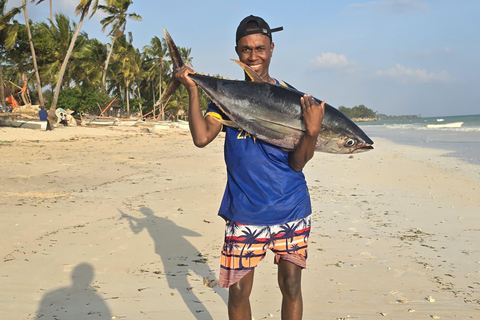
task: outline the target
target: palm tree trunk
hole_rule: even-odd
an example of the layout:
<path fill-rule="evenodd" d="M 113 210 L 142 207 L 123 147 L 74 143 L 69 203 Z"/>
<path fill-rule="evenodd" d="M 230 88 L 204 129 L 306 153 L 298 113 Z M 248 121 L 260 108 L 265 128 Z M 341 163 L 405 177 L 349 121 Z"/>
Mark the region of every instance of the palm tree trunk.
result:
<path fill-rule="evenodd" d="M 156 114 L 156 110 L 155 95 L 155 91 L 154 86 L 152 81 L 151 83 L 153 94 L 153 118 L 155 118 Z"/>
<path fill-rule="evenodd" d="M 50 0 L 50 20 L 54 21 L 53 20 L 53 13 L 52 0 Z"/>
<path fill-rule="evenodd" d="M 162 62 L 161 60 L 159 71 L 159 79 L 160 77 L 159 84 L 159 101 L 161 101 L 162 95 Z M 163 106 L 164 106 L 163 102 L 160 106 L 162 122 L 163 121 L 165 120 Z"/>
<path fill-rule="evenodd" d="M 77 37 L 80 32 L 83 21 L 87 13 L 87 10 L 83 10 L 81 17 L 76 30 L 71 40 L 67 53 L 63 62 L 58 76 L 53 99 L 50 109 L 51 110 L 55 110 L 58 100 L 60 89 L 62 85 L 64 75 L 67 67 L 68 61 L 73 51 L 75 43 Z"/>
<path fill-rule="evenodd" d="M 24 10 L 25 20 L 28 36 L 31 51 L 33 62 L 36 77 L 37 87 L 40 105 L 44 106 L 44 100 L 43 96 L 41 83 L 36 59 L 35 51 L 30 28 L 29 22 L 26 5 L 26 0 L 22 0 L 22 2 Z"/>
<path fill-rule="evenodd" d="M 110 59 L 112 55 L 113 51 L 114 44 L 117 38 L 115 35 L 112 40 L 111 47 L 106 60 L 103 72 L 102 79 L 102 90 L 105 91 L 106 89 L 106 74 Z"/>
<path fill-rule="evenodd" d="M 142 103 L 139 103 L 140 113 L 141 116 L 143 116 L 143 108 Z M 139 99 L 141 100 L 141 94 L 139 86 L 137 86 L 137 90 Z"/>
<path fill-rule="evenodd" d="M 4 84 L 3 73 L 2 68 L 0 63 L 0 102 L 3 106 L 5 103 L 5 99 Z"/>
<path fill-rule="evenodd" d="M 130 112 L 129 97 L 128 89 L 129 85 L 128 81 L 126 81 L 125 93 L 126 97 L 127 107 L 127 118 L 131 117 L 130 116 Z"/>

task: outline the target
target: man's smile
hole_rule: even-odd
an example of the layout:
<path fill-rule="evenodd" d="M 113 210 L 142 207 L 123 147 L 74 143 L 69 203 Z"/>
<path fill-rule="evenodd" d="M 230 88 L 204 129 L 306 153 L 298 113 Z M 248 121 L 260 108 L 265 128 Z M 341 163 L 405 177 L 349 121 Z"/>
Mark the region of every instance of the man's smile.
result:
<path fill-rule="evenodd" d="M 256 64 L 254 65 L 249 65 L 249 67 L 255 71 L 257 71 L 261 68 L 261 64 Z"/>

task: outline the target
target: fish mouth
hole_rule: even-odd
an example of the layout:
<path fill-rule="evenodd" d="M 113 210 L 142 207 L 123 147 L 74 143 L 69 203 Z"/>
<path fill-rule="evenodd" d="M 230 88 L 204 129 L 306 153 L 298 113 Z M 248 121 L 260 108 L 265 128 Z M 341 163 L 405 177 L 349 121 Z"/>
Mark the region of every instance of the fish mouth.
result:
<path fill-rule="evenodd" d="M 351 153 L 356 153 L 365 152 L 374 149 L 374 147 L 370 144 L 364 143 L 366 144 L 361 144 Z"/>

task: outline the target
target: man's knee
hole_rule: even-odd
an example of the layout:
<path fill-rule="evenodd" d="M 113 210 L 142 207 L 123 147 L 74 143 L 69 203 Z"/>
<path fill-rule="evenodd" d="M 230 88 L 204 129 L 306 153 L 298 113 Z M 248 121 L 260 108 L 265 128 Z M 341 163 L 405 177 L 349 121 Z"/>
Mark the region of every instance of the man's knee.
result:
<path fill-rule="evenodd" d="M 300 277 L 294 276 L 287 276 L 280 279 L 279 280 L 279 285 L 281 290 L 284 295 L 287 295 L 293 298 L 294 298 L 301 293 L 301 281 Z"/>
<path fill-rule="evenodd" d="M 301 294 L 301 274 L 302 268 L 290 262 L 286 261 L 282 261 L 279 269 L 278 282 L 283 295 L 287 295 L 292 298 L 294 298 Z"/>
<path fill-rule="evenodd" d="M 248 300 L 251 293 L 253 282 L 253 270 L 249 273 L 239 281 L 229 287 L 229 300 L 234 303 L 240 303 L 241 301 Z"/>

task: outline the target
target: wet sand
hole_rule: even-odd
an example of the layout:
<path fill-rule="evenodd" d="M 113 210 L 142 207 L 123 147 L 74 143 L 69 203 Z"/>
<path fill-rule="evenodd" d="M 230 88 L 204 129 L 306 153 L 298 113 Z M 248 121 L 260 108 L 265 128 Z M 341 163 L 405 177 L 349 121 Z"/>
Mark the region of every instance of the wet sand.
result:
<path fill-rule="evenodd" d="M 174 128 L 150 133 L 140 128 L 90 128 L 74 127 L 45 132 L 25 129 L 0 128 L 0 189 L 0 255 L 0 319 L 7 319 L 129 319 L 226 319 L 227 291 L 217 286 L 210 288 L 204 284 L 204 278 L 218 276 L 220 251 L 223 239 L 223 220 L 216 215 L 226 181 L 222 149 L 224 140 L 221 136 L 205 149 L 194 148 L 188 130 Z M 480 232 L 480 181 L 478 168 L 443 156 L 443 151 L 397 145 L 373 136 L 375 151 L 351 156 L 316 153 L 305 169 L 313 206 L 313 227 L 307 267 L 303 274 L 304 319 L 477 319 L 480 311 L 480 250 L 478 244 Z M 280 319 L 280 300 L 273 257 L 270 253 L 257 269 L 251 301 L 255 319 Z"/>

